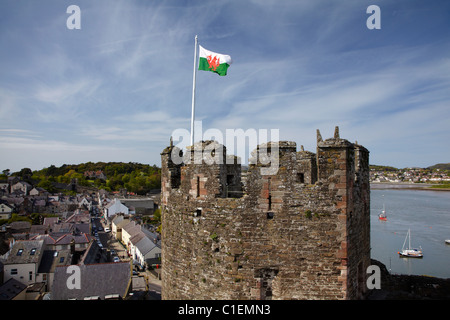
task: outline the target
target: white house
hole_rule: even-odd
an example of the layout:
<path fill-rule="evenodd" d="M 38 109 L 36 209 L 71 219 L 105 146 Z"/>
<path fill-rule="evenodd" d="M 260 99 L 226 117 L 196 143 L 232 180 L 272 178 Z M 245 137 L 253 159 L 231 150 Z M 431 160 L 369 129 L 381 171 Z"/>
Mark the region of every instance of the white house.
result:
<path fill-rule="evenodd" d="M 12 278 L 26 285 L 32 284 L 36 282 L 36 277 L 43 253 L 45 245 L 43 240 L 26 240 L 22 241 L 16 241 L 13 246 L 4 264 L 4 280 L 5 282 Z"/>
<path fill-rule="evenodd" d="M 141 226 L 132 222 L 123 228 L 122 239 L 127 246 L 128 252 L 133 260 L 133 264 L 138 264 L 141 268 L 145 267 L 145 262 L 149 260 L 156 261 L 161 261 L 157 258 L 161 258 L 161 244 L 156 234 L 153 233 Z"/>
<path fill-rule="evenodd" d="M 134 221 L 129 222 L 129 223 L 122 227 L 122 243 L 126 245 L 128 253 L 132 254 L 131 253 L 131 251 L 132 245 L 130 239 L 135 235 L 141 231 L 141 226 L 136 224 Z"/>
<path fill-rule="evenodd" d="M 11 186 L 11 192 L 12 194 L 15 190 L 19 190 L 21 191 L 26 195 L 28 195 L 32 188 L 33 188 L 29 183 L 25 182 L 21 181 L 23 182 L 18 182 L 15 184 Z"/>
<path fill-rule="evenodd" d="M 12 214 L 13 208 L 9 206 L 6 204 L 2 203 L 1 205 L 0 203 L 0 220 L 3 219 L 10 219 Z"/>
<path fill-rule="evenodd" d="M 111 232 L 116 239 L 121 240 L 122 240 L 122 228 L 127 224 L 130 222 L 129 218 L 122 215 L 116 215 L 113 219 L 111 223 Z"/>
<path fill-rule="evenodd" d="M 90 211 L 92 208 L 92 201 L 89 200 L 85 197 L 84 196 L 81 200 L 80 202 L 79 200 L 78 207 L 81 208 L 82 208 L 83 205 L 87 207 L 86 208 Z"/>
<path fill-rule="evenodd" d="M 121 203 L 119 199 L 116 198 L 105 206 L 103 207 L 104 218 L 107 219 L 119 213 L 124 213 L 122 214 L 127 215 L 129 214 L 129 210 L 126 206 Z"/>
<path fill-rule="evenodd" d="M 30 190 L 29 195 L 33 196 L 37 196 L 48 195 L 48 192 L 44 189 L 40 187 L 36 187 Z"/>
<path fill-rule="evenodd" d="M 153 260 L 161 257 L 161 246 L 146 236 L 143 236 L 135 245 L 133 259 L 136 262 L 142 267 L 144 267 L 147 260 L 151 259 Z"/>

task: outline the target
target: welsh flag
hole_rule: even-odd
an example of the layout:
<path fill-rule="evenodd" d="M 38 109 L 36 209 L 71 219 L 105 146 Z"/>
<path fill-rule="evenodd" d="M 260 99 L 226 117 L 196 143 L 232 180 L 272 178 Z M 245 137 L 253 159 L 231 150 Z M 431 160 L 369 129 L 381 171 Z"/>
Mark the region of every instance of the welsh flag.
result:
<path fill-rule="evenodd" d="M 228 67 L 232 64 L 231 56 L 213 52 L 206 49 L 199 45 L 199 70 L 209 71 L 217 73 L 221 76 L 226 76 Z"/>

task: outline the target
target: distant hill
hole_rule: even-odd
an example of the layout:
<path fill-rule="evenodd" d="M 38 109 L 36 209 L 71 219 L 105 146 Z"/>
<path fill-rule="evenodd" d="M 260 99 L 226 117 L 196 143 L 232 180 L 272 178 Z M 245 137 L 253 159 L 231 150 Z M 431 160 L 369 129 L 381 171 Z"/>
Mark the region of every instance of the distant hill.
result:
<path fill-rule="evenodd" d="M 379 171 L 396 171 L 402 169 L 406 169 L 404 168 L 397 168 L 389 166 L 381 165 L 370 165 L 370 169 L 376 170 Z M 441 171 L 450 170 L 450 163 L 441 163 L 425 168 L 420 168 L 422 169 L 426 169 L 433 170 L 440 169 Z"/>
<path fill-rule="evenodd" d="M 371 165 L 368 167 L 372 170 L 383 171 L 397 171 L 398 169 L 394 167 L 382 165 Z"/>
<path fill-rule="evenodd" d="M 438 164 L 428 167 L 428 169 L 433 169 L 431 170 L 435 169 L 446 170 L 450 170 L 450 163 L 442 163 Z"/>
<path fill-rule="evenodd" d="M 55 188 L 59 188 L 57 184 L 68 184 L 76 180 L 79 186 L 92 187 L 109 191 L 119 191 L 124 188 L 131 192 L 139 194 L 145 194 L 154 189 L 159 189 L 161 186 L 161 169 L 155 165 L 151 166 L 150 165 L 131 162 L 127 163 L 117 162 L 98 162 L 96 163 L 88 162 L 86 163 L 69 165 L 65 164 L 59 167 L 53 165 L 47 168 L 31 172 L 27 167 L 18 172 L 12 174 L 19 177 L 51 192 L 56 192 Z"/>

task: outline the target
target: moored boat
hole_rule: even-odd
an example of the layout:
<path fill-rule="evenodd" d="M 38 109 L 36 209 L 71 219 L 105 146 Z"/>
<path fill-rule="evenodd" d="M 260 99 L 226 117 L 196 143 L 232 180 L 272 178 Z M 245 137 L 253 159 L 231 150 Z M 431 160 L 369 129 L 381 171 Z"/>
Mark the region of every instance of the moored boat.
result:
<path fill-rule="evenodd" d="M 399 252 L 398 252 L 400 256 L 406 257 L 421 258 L 423 257 L 423 254 L 421 250 L 419 249 L 406 249 Z"/>
<path fill-rule="evenodd" d="M 383 205 L 383 209 L 379 215 L 378 216 L 380 220 L 387 221 L 387 216 L 384 204 Z"/>
<path fill-rule="evenodd" d="M 411 248 L 411 242 L 410 229 L 408 229 L 408 232 L 405 238 L 404 245 L 403 243 L 402 251 L 399 251 L 398 254 L 402 257 L 420 258 L 424 257 L 423 256 L 422 248 L 420 246 L 419 249 L 415 248 Z M 405 249 L 406 239 L 407 241 L 408 238 L 409 242 L 408 248 Z"/>

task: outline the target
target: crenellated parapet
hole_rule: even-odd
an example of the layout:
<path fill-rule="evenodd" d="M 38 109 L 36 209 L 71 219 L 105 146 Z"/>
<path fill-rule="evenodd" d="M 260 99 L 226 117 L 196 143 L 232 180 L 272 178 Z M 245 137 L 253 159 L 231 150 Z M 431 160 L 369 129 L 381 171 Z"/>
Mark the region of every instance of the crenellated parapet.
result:
<path fill-rule="evenodd" d="M 162 151 L 162 191 L 161 195 L 162 223 L 162 291 L 164 299 L 358 299 L 365 293 L 366 268 L 370 262 L 370 222 L 369 151 L 364 147 L 341 138 L 337 126 L 333 138 L 324 140 L 317 130 L 317 153 L 305 151 L 302 145 L 298 152 L 296 143 L 291 141 L 268 142 L 260 145 L 253 151 L 248 170 L 243 174 L 239 158 L 226 154 L 226 148 L 214 141 L 200 141 L 183 152 L 172 145 Z"/>

